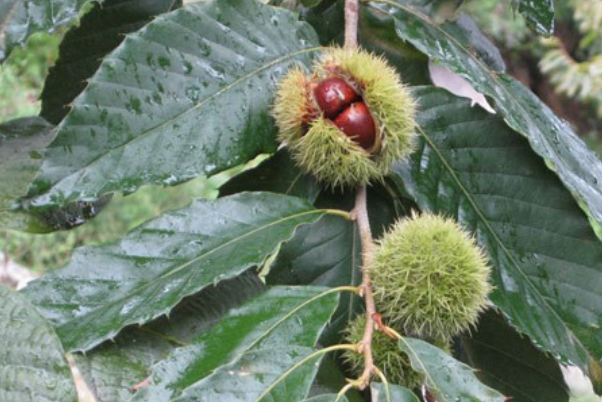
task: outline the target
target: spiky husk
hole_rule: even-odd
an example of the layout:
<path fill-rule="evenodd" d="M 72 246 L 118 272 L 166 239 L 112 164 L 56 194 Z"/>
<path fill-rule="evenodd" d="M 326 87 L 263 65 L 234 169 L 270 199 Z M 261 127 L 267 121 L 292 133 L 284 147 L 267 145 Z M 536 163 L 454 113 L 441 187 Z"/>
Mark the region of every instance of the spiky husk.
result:
<path fill-rule="evenodd" d="M 401 81 L 398 74 L 392 66 L 383 58 L 362 50 L 352 51 L 341 48 L 331 48 L 323 57 L 314 69 L 317 75 L 324 78 L 333 74 L 338 74 L 349 79 L 361 93 L 364 101 L 370 110 L 376 122 L 380 136 L 380 149 L 375 150 L 372 160 L 381 177 L 388 174 L 390 168 L 393 163 L 409 155 L 413 149 L 416 125 L 415 115 L 416 111 L 416 104 L 409 90 Z"/>
<path fill-rule="evenodd" d="M 311 84 L 310 80 L 300 68 L 297 67 L 290 70 L 283 80 L 279 83 L 275 98 L 273 110 L 273 115 L 277 123 L 279 131 L 279 141 L 285 143 L 290 143 L 302 136 L 304 128 L 311 116 L 318 115 L 310 99 Z"/>
<path fill-rule="evenodd" d="M 486 258 L 471 236 L 461 229 L 455 221 L 425 212 L 397 222 L 390 231 L 386 233 L 375 249 L 374 260 L 371 273 L 375 299 L 382 315 L 394 328 L 400 328 L 406 333 L 428 339 L 446 342 L 459 333 L 475 325 L 480 313 L 490 305 L 487 297 L 492 288 L 489 282 L 490 270 Z"/>
<path fill-rule="evenodd" d="M 312 174 L 320 181 L 328 184 L 333 187 L 344 187 L 351 185 L 366 183 L 379 175 L 378 169 L 370 159 L 369 155 L 351 139 L 345 135 L 330 121 L 320 115 L 312 124 L 308 132 L 297 140 L 289 143 L 293 158 L 301 169 L 308 173 Z"/>
<path fill-rule="evenodd" d="M 421 386 L 424 379 L 423 375 L 413 370 L 409 359 L 401 350 L 397 344 L 397 342 L 381 332 L 374 332 L 373 336 L 372 347 L 373 356 L 375 365 L 384 373 L 389 382 L 412 389 Z M 352 344 L 357 344 L 362 340 L 364 332 L 365 318 L 361 316 L 351 322 L 348 327 L 345 335 L 348 342 Z M 357 376 L 361 376 L 364 366 L 364 359 L 361 353 L 350 351 L 346 351 L 343 356 Z"/>
<path fill-rule="evenodd" d="M 396 71 L 382 58 L 361 50 L 352 51 L 338 48 L 327 50 L 315 65 L 313 75 L 309 76 L 299 69 L 292 69 L 280 84 L 276 96 L 273 114 L 279 127 L 279 140 L 291 148 L 293 157 L 303 170 L 314 175 L 321 181 L 332 187 L 352 187 L 366 184 L 373 180 L 380 180 L 388 174 L 393 163 L 407 156 L 412 151 L 415 126 L 415 104 L 408 89 L 402 84 Z M 333 75 L 341 76 L 360 92 L 376 123 L 378 136 L 373 149 L 366 151 L 348 137 L 321 115 L 313 97 L 313 87 L 322 80 Z"/>

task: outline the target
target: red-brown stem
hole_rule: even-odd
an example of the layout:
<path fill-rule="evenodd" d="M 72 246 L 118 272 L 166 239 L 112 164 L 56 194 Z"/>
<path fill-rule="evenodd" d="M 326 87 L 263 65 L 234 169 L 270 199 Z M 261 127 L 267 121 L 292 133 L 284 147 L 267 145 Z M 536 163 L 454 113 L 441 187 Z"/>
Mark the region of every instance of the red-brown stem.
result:
<path fill-rule="evenodd" d="M 349 49 L 353 49 L 357 48 L 358 44 L 358 30 L 359 8 L 359 0 L 346 0 L 345 7 L 345 48 Z"/>
<path fill-rule="evenodd" d="M 369 385 L 371 377 L 376 373 L 376 368 L 374 364 L 372 350 L 372 341 L 375 324 L 372 316 L 376 313 L 369 272 L 372 264 L 374 244 L 368 216 L 367 205 L 367 187 L 364 185 L 357 189 L 356 200 L 353 215 L 357 223 L 360 236 L 362 251 L 362 281 L 360 288 L 365 301 L 366 311 L 366 323 L 363 337 L 361 342 L 360 349 L 364 356 L 364 370 L 358 381 L 360 389 L 363 389 Z M 350 50 L 357 49 L 358 42 L 359 0 L 346 0 L 345 5 L 345 48 Z"/>
<path fill-rule="evenodd" d="M 371 377 L 375 373 L 375 369 L 372 352 L 372 341 L 375 324 L 373 318 L 376 314 L 375 305 L 370 277 L 370 268 L 372 265 L 374 244 L 368 216 L 367 205 L 367 188 L 364 184 L 357 191 L 354 214 L 358 227 L 362 249 L 362 282 L 360 286 L 364 298 L 366 310 L 365 312 L 366 318 L 366 323 L 363 338 L 361 342 L 361 350 L 364 355 L 364 370 L 362 376 L 360 377 L 362 390 L 368 385 Z"/>

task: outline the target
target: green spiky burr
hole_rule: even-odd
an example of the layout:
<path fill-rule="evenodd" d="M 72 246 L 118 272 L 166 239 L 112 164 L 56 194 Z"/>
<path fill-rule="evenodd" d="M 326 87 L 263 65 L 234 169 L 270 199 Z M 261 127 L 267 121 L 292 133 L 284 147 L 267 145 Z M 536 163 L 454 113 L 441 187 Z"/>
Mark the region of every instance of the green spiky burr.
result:
<path fill-rule="evenodd" d="M 479 314 L 491 305 L 487 297 L 492 288 L 489 282 L 490 271 L 486 257 L 473 238 L 454 221 L 440 216 L 426 213 L 399 220 L 379 242 L 375 249 L 374 262 L 370 272 L 377 306 L 384 319 L 394 328 L 398 328 L 410 335 L 432 340 L 445 342 L 476 324 Z"/>

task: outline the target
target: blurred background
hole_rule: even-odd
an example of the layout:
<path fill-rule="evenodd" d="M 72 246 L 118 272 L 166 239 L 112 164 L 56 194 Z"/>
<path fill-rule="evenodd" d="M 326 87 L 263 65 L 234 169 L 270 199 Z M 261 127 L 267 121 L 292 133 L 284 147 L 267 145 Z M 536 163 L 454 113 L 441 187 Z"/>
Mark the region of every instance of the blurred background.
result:
<path fill-rule="evenodd" d="M 543 39 L 531 33 L 522 17 L 512 11 L 507 2 L 496 0 L 467 0 L 462 8 L 476 20 L 477 24 L 499 47 L 506 61 L 508 71 L 536 94 L 559 115 L 569 121 L 583 138 L 598 154 L 602 156 L 602 0 L 565 0 L 556 2 L 556 33 L 553 38 Z M 216 197 L 218 186 L 235 172 L 226 172 L 210 179 L 200 178 L 179 186 L 167 188 L 147 187 L 128 197 L 116 196 L 99 218 L 71 231 L 44 235 L 34 235 L 0 230 L 0 261 L 25 266 L 37 274 L 66 264 L 74 247 L 115 241 L 130 229 L 168 209 L 176 209 L 188 204 L 193 197 Z M 39 34 L 32 37 L 25 48 L 14 51 L 8 61 L 0 66 L 0 123 L 12 119 L 36 114 L 40 109 L 39 97 L 49 68 L 57 58 L 61 33 L 52 36 Z"/>

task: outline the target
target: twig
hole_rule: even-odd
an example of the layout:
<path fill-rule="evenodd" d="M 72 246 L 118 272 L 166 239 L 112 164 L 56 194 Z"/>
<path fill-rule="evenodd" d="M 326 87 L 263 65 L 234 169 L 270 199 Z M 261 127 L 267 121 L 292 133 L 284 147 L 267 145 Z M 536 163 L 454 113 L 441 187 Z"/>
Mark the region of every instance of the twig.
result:
<path fill-rule="evenodd" d="M 372 341 L 375 324 L 374 323 L 373 316 L 376 312 L 369 272 L 372 263 L 373 255 L 373 240 L 369 220 L 367 208 L 367 187 L 363 184 L 357 191 L 355 206 L 353 212 L 353 216 L 357 223 L 360 235 L 362 250 L 362 282 L 360 286 L 360 293 L 364 297 L 366 308 L 366 321 L 364 333 L 360 346 L 360 350 L 364 356 L 364 370 L 357 382 L 358 388 L 364 389 L 369 385 L 371 377 L 379 372 L 375 366 L 372 351 Z M 359 0 L 346 0 L 345 5 L 345 48 L 352 50 L 358 48 Z"/>
<path fill-rule="evenodd" d="M 345 47 L 348 49 L 353 49 L 357 48 L 358 44 L 358 36 L 357 34 L 358 30 L 359 8 L 359 0 L 346 0 L 345 7 Z"/>
<path fill-rule="evenodd" d="M 364 355 L 364 370 L 361 377 L 360 389 L 367 387 L 372 376 L 376 372 L 373 359 L 372 348 L 372 341 L 375 324 L 373 318 L 376 314 L 375 305 L 370 277 L 370 268 L 372 265 L 374 244 L 368 216 L 367 205 L 367 188 L 364 184 L 357 191 L 355 206 L 353 213 L 358 225 L 362 249 L 362 281 L 360 288 L 365 301 L 366 311 L 366 323 L 363 337 L 361 343 L 361 351 Z"/>

